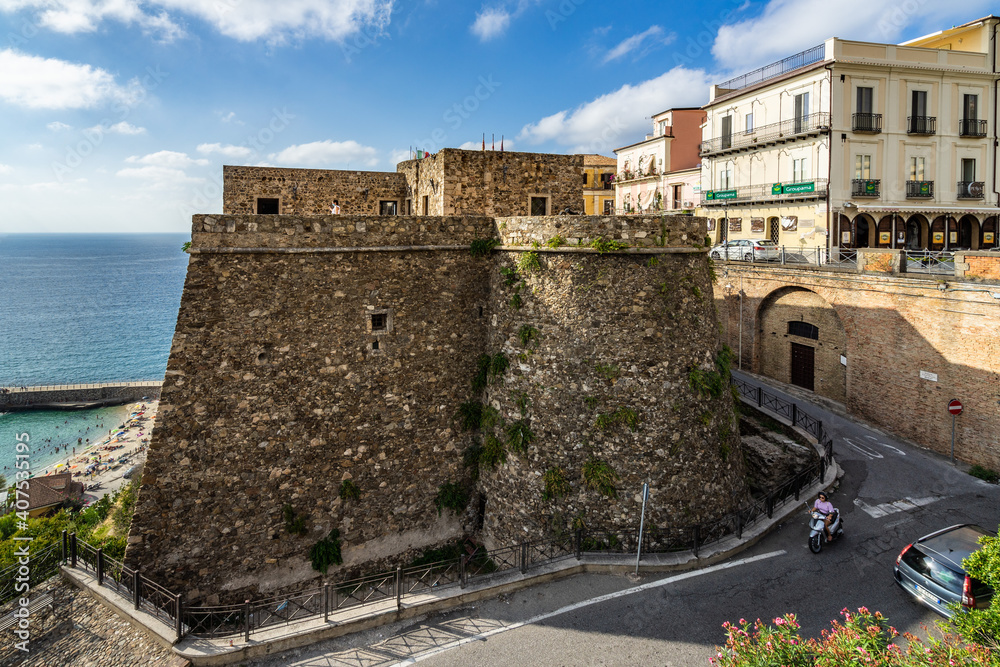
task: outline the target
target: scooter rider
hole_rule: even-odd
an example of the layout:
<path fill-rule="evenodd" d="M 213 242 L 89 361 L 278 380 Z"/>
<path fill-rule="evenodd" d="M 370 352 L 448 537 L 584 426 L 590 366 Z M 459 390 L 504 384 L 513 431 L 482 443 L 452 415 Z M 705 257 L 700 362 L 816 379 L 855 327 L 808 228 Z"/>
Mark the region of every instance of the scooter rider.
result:
<path fill-rule="evenodd" d="M 823 491 L 819 491 L 818 497 L 813 506 L 814 510 L 824 513 L 824 531 L 827 542 L 832 541 L 830 530 L 830 526 L 833 520 L 834 506 L 828 500 L 827 494 Z"/>

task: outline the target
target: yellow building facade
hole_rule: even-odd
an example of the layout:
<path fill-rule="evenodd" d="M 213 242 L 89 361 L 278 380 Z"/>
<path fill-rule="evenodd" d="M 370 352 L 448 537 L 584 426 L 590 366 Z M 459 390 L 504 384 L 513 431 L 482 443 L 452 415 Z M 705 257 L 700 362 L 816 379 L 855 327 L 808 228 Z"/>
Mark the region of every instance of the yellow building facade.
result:
<path fill-rule="evenodd" d="M 613 181 L 617 166 L 617 159 L 594 154 L 584 155 L 583 183 L 584 215 L 614 215 L 615 203 L 615 194 Z"/>

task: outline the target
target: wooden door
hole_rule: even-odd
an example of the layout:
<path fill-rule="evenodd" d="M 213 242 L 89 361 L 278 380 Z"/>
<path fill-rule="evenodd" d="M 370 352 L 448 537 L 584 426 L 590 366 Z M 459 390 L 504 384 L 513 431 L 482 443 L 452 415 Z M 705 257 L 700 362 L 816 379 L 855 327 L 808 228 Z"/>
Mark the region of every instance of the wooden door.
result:
<path fill-rule="evenodd" d="M 811 391 L 814 389 L 814 359 L 815 349 L 809 346 L 791 343 L 791 383 L 798 386 L 805 388 Z"/>

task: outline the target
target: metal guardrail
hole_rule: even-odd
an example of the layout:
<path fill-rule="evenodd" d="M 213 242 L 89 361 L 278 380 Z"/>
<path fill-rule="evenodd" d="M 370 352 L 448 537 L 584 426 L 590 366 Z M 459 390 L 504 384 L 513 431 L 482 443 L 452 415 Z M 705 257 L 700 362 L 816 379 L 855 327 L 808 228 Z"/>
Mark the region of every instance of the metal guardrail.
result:
<path fill-rule="evenodd" d="M 62 541 L 32 555 L 32 584 L 39 583 L 57 572 L 60 563 L 94 573 L 99 586 L 107 587 L 140 609 L 161 619 L 174 628 L 177 642 L 187 635 L 206 638 L 242 636 L 248 642 L 253 632 L 321 617 L 327 622 L 331 612 L 393 601 L 400 610 L 406 598 L 457 586 L 465 588 L 470 581 L 513 570 L 527 573 L 532 567 L 589 554 L 612 553 L 635 553 L 639 546 L 639 529 L 581 529 L 544 540 L 525 542 L 489 551 L 477 545 L 462 557 L 375 574 L 343 582 L 308 587 L 300 591 L 237 604 L 202 607 L 184 607 L 180 594 L 175 594 L 89 544 L 64 531 Z M 745 530 L 790 501 L 800 499 L 800 492 L 824 478 L 827 467 L 832 463 L 833 442 L 827 437 L 821 421 L 804 412 L 794 404 L 740 379 L 730 378 L 738 395 L 773 413 L 785 417 L 814 436 L 824 449 L 819 462 L 782 483 L 763 497 L 753 498 L 731 513 L 708 523 L 676 528 L 652 526 L 642 534 L 642 552 L 649 554 L 692 550 L 696 556 L 701 549 L 730 535 L 740 538 Z M 13 597 L 18 565 L 0 572 L 0 604 Z"/>
<path fill-rule="evenodd" d="M 906 272 L 913 273 L 955 274 L 955 267 L 954 252 L 920 250 L 922 251 L 905 250 Z"/>
<path fill-rule="evenodd" d="M 821 44 L 745 74 L 726 81 L 718 85 L 721 94 L 742 89 L 782 75 L 788 72 L 825 59 L 825 44 Z"/>
<path fill-rule="evenodd" d="M 28 386 L 20 385 L 14 386 L 10 385 L 4 386 L 0 386 L 0 390 L 6 390 L 12 394 L 30 392 L 54 391 L 103 388 L 129 387 L 162 386 L 162 380 L 148 380 L 144 381 L 110 382 L 104 383 L 63 384 L 57 385 L 40 385 Z"/>
<path fill-rule="evenodd" d="M 779 122 L 760 126 L 745 131 L 735 130 L 730 134 L 712 138 L 699 144 L 699 155 L 705 156 L 753 148 L 764 145 L 787 141 L 798 137 L 829 130 L 831 125 L 830 114 L 826 112 L 819 112 L 784 120 Z"/>

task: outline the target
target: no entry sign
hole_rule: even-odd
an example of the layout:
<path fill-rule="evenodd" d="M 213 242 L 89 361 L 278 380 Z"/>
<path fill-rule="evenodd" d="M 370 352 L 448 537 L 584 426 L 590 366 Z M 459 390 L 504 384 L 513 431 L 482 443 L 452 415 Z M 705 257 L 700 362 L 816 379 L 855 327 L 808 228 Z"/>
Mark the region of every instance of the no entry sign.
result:
<path fill-rule="evenodd" d="M 956 416 L 961 414 L 963 411 L 963 406 L 961 402 L 956 399 L 952 399 L 948 405 L 948 410 L 951 414 Z"/>

